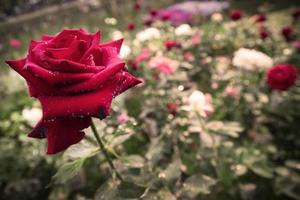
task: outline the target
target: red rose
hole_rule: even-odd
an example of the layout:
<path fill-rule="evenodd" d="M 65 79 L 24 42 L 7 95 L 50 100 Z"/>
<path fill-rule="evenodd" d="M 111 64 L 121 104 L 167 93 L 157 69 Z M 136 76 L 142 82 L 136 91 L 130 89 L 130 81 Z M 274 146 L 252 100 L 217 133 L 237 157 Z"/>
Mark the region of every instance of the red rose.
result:
<path fill-rule="evenodd" d="M 260 33 L 260 37 L 263 39 L 267 39 L 265 38 L 269 37 L 269 32 L 265 30 L 261 30 Z"/>
<path fill-rule="evenodd" d="M 266 21 L 267 19 L 265 15 L 264 14 L 260 14 L 255 16 L 254 17 L 254 21 L 257 23 L 261 23 Z"/>
<path fill-rule="evenodd" d="M 281 32 L 283 36 L 287 41 L 291 41 L 294 35 L 294 32 L 293 27 L 289 26 L 285 26 L 287 27 L 283 27 L 281 31 Z"/>
<path fill-rule="evenodd" d="M 133 6 L 134 9 L 136 10 L 140 10 L 141 8 L 141 4 L 139 2 L 135 2 Z"/>
<path fill-rule="evenodd" d="M 292 17 L 295 19 L 293 20 L 297 20 L 300 16 L 300 8 L 297 8 L 292 11 Z"/>
<path fill-rule="evenodd" d="M 135 24 L 131 22 L 127 24 L 127 29 L 130 30 L 130 31 L 135 29 Z"/>
<path fill-rule="evenodd" d="M 167 50 L 171 50 L 173 48 L 181 48 L 181 44 L 179 42 L 172 40 L 167 40 L 165 41 L 164 42 L 164 46 L 165 46 Z"/>
<path fill-rule="evenodd" d="M 157 15 L 158 14 L 158 10 L 153 8 L 149 10 L 150 15 L 153 17 Z"/>
<path fill-rule="evenodd" d="M 278 64 L 270 69 L 267 74 L 267 82 L 269 86 L 273 89 L 281 90 L 285 90 L 294 85 L 297 78 L 298 72 L 296 67 L 292 65 L 288 64 Z"/>
<path fill-rule="evenodd" d="M 79 142 L 84 136 L 82 129 L 89 127 L 91 122 L 91 117 L 104 118 L 109 114 L 111 102 L 114 97 L 128 89 L 140 83 L 140 81 L 128 73 L 124 63 L 118 56 L 123 39 L 105 43 L 99 43 L 100 39 L 100 32 L 91 34 L 81 29 L 78 30 L 65 30 L 54 36 L 43 35 L 40 41 L 31 41 L 26 58 L 7 62 L 12 68 L 26 79 L 29 89 L 30 95 L 39 99 L 43 110 L 43 116 L 36 126 L 29 134 L 30 137 L 39 138 L 47 138 L 48 142 L 47 154 L 53 154 L 63 150 L 71 145 Z"/>
<path fill-rule="evenodd" d="M 167 107 L 169 112 L 174 115 L 175 115 L 180 106 L 178 103 L 173 102 L 169 102 L 168 104 L 167 102 Z"/>
<path fill-rule="evenodd" d="M 237 21 L 241 19 L 242 17 L 242 12 L 238 10 L 234 10 L 230 12 L 230 17 L 233 21 Z"/>

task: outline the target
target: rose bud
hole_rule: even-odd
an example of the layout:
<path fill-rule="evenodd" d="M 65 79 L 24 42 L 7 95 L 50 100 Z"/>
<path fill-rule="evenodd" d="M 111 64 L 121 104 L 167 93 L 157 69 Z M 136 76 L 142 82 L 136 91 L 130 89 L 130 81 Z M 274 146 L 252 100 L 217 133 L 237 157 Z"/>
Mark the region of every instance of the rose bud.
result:
<path fill-rule="evenodd" d="M 157 16 L 158 12 L 158 10 L 153 8 L 149 10 L 150 15 L 153 17 Z"/>
<path fill-rule="evenodd" d="M 287 41 L 291 41 L 294 35 L 294 32 L 293 27 L 289 26 L 285 26 L 287 27 L 282 28 L 281 33 L 286 40 Z"/>
<path fill-rule="evenodd" d="M 17 39 L 10 39 L 9 43 L 12 48 L 16 49 L 20 49 L 21 47 L 21 41 Z"/>
<path fill-rule="evenodd" d="M 297 8 L 293 10 L 292 15 L 293 19 L 296 21 L 300 16 L 300 8 Z"/>
<path fill-rule="evenodd" d="M 167 106 L 169 113 L 172 113 L 170 114 L 175 115 L 177 111 L 180 106 L 178 103 L 173 102 L 169 102 L 167 105 Z"/>
<path fill-rule="evenodd" d="M 181 48 L 181 44 L 179 42 L 172 40 L 167 40 L 164 42 L 164 46 L 168 49 L 166 50 L 171 50 L 173 48 Z"/>
<path fill-rule="evenodd" d="M 129 23 L 128 23 L 126 27 L 127 29 L 127 30 L 131 31 L 135 29 L 135 24 L 131 22 Z"/>
<path fill-rule="evenodd" d="M 269 38 L 269 32 L 265 30 L 261 30 L 259 34 L 260 34 L 261 39 L 263 39 L 263 40 L 267 38 L 268 36 Z"/>
<path fill-rule="evenodd" d="M 123 39 L 104 43 L 99 41 L 101 37 L 100 32 L 90 33 L 82 29 L 76 29 L 74 30 L 64 30 L 56 35 L 43 35 L 40 40 L 32 40 L 26 57 L 18 60 L 6 61 L 10 66 L 25 79 L 29 89 L 29 95 L 36 98 L 40 101 L 42 109 L 42 116 L 38 123 L 28 135 L 29 137 L 38 138 L 46 138 L 48 142 L 47 154 L 54 154 L 64 150 L 70 146 L 77 143 L 83 139 L 85 134 L 82 130 L 91 126 L 91 117 L 102 119 L 109 115 L 111 105 L 113 98 L 142 82 L 129 73 L 125 65 L 124 61 L 120 59 L 119 54 L 122 44 Z"/>
<path fill-rule="evenodd" d="M 267 83 L 272 89 L 277 90 L 286 90 L 295 84 L 298 74 L 297 68 L 293 65 L 289 64 L 279 64 L 275 66 L 269 69 L 269 70 L 267 73 Z"/>
<path fill-rule="evenodd" d="M 260 14 L 255 16 L 254 17 L 254 21 L 257 23 L 261 23 L 266 21 L 267 19 L 265 15 L 264 14 Z"/>
<path fill-rule="evenodd" d="M 133 6 L 134 10 L 140 10 L 141 8 L 141 4 L 139 2 L 135 2 Z"/>
<path fill-rule="evenodd" d="M 230 16 L 231 20 L 236 21 L 240 20 L 242 17 L 242 12 L 239 10 L 234 10 L 230 12 Z"/>

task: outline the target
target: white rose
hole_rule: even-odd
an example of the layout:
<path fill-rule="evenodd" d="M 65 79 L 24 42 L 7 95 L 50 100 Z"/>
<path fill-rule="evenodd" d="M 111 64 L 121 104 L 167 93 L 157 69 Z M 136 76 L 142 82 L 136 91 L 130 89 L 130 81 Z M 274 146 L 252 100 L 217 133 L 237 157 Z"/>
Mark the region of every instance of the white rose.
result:
<path fill-rule="evenodd" d="M 137 40 L 141 41 L 145 41 L 153 39 L 157 39 L 161 37 L 160 31 L 156 28 L 151 27 L 137 33 L 136 36 Z"/>
<path fill-rule="evenodd" d="M 265 70 L 273 66 L 273 60 L 267 55 L 263 53 L 252 49 L 241 48 L 234 53 L 233 61 L 232 61 L 234 66 L 247 70 L 251 71 L 256 70 Z"/>
<path fill-rule="evenodd" d="M 214 112 L 214 108 L 212 104 L 212 98 L 210 94 L 204 94 L 200 91 L 196 90 L 188 97 L 188 103 L 192 110 L 194 110 L 199 113 L 202 117 L 206 117 L 210 115 L 210 114 Z"/>
<path fill-rule="evenodd" d="M 193 34 L 193 30 L 190 25 L 186 24 L 183 24 L 179 26 L 175 29 L 175 33 L 177 36 L 186 35 L 191 35 Z"/>

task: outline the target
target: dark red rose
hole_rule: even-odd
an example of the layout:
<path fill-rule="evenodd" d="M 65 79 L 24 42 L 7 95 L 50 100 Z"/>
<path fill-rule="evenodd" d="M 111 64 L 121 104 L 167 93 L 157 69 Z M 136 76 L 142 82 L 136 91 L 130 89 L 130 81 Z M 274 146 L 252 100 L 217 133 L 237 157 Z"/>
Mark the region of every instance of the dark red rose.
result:
<path fill-rule="evenodd" d="M 141 8 L 141 4 L 139 2 L 135 2 L 133 8 L 136 10 L 140 10 Z"/>
<path fill-rule="evenodd" d="M 164 42 L 164 46 L 168 49 L 166 50 L 171 50 L 173 48 L 181 48 L 181 44 L 179 42 L 172 40 L 167 40 Z"/>
<path fill-rule="evenodd" d="M 300 8 L 297 8 L 292 11 L 292 17 L 295 19 L 293 20 L 297 20 L 300 16 Z"/>
<path fill-rule="evenodd" d="M 261 35 L 259 36 L 263 39 L 267 39 L 265 38 L 269 37 L 269 32 L 265 30 L 261 30 L 259 34 Z"/>
<path fill-rule="evenodd" d="M 153 9 L 153 8 L 149 10 L 150 15 L 153 17 L 154 17 L 158 14 L 158 10 L 157 9 Z"/>
<path fill-rule="evenodd" d="M 255 22 L 260 23 L 265 22 L 267 19 L 265 15 L 263 14 L 258 14 L 260 15 L 256 15 L 254 18 Z"/>
<path fill-rule="evenodd" d="M 287 64 L 278 64 L 270 69 L 267 74 L 267 82 L 269 86 L 273 89 L 280 90 L 286 90 L 295 84 L 298 74 L 297 68 L 293 65 Z"/>
<path fill-rule="evenodd" d="M 41 103 L 43 113 L 43 117 L 29 134 L 29 137 L 40 138 L 47 138 L 48 142 L 47 154 L 53 154 L 63 150 L 73 144 L 77 143 L 85 136 L 82 130 L 90 126 L 92 116 L 102 119 L 109 115 L 112 99 L 126 90 L 142 82 L 127 72 L 124 62 L 118 56 L 122 43 L 123 39 L 105 43 L 100 43 L 100 32 L 91 34 L 81 29 L 77 30 L 64 30 L 54 36 L 45 35 L 38 41 L 31 41 L 29 46 L 28 55 L 24 58 L 19 60 L 7 61 L 7 63 L 25 79 L 28 85 L 30 96 L 37 98 Z"/>
<path fill-rule="evenodd" d="M 231 20 L 236 21 L 240 20 L 242 17 L 242 12 L 239 10 L 234 10 L 230 12 L 230 16 Z"/>
<path fill-rule="evenodd" d="M 153 19 L 149 18 L 144 21 L 144 25 L 150 27 L 152 25 L 153 21 Z"/>
<path fill-rule="evenodd" d="M 291 41 L 294 35 L 294 32 L 293 27 L 289 26 L 285 26 L 287 27 L 282 28 L 281 32 L 283 36 L 287 41 Z"/>
<path fill-rule="evenodd" d="M 135 29 L 135 24 L 131 22 L 129 23 L 128 23 L 126 28 L 131 31 Z"/>
<path fill-rule="evenodd" d="M 180 106 L 178 103 L 173 102 L 169 102 L 167 105 L 167 106 L 169 113 L 173 114 L 174 115 L 175 115 L 177 111 Z"/>

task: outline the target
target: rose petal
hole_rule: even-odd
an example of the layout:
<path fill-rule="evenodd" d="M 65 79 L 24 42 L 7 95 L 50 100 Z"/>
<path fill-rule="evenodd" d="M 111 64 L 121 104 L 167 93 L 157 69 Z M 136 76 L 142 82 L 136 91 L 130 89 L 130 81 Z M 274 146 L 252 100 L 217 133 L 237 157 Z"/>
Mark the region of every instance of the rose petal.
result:
<path fill-rule="evenodd" d="M 96 73 L 101 71 L 106 67 L 100 66 L 93 66 L 76 62 L 70 60 L 64 59 L 55 59 L 51 58 L 47 57 L 49 58 L 45 58 L 43 65 L 44 68 L 51 70 L 59 71 L 64 72 L 71 72 L 90 73 Z"/>
<path fill-rule="evenodd" d="M 110 107 L 114 92 L 116 87 L 118 83 L 108 82 L 106 86 L 100 90 L 90 93 L 86 93 L 78 95 L 66 96 L 39 97 L 43 110 L 43 117 L 46 119 L 52 119 L 58 117 L 78 116 L 76 117 L 86 116 L 104 118 L 108 115 L 110 111 Z"/>
<path fill-rule="evenodd" d="M 95 33 L 92 40 L 91 46 L 89 48 L 84 54 L 79 61 L 81 63 L 85 63 L 84 61 L 91 55 L 95 48 L 97 48 L 99 45 L 100 40 L 101 36 L 99 31 Z"/>
<path fill-rule="evenodd" d="M 85 134 L 81 130 L 90 126 L 91 120 L 91 118 L 58 118 L 60 119 L 55 119 L 52 121 L 45 122 L 46 126 L 46 132 L 48 144 L 47 154 L 54 154 L 61 151 L 66 149 L 67 148 L 71 145 L 75 144 L 82 140 Z"/>
<path fill-rule="evenodd" d="M 120 51 L 123 41 L 123 37 L 122 39 L 114 40 L 116 41 L 111 41 L 103 43 L 100 44 L 100 48 L 111 47 L 113 47 L 117 49 L 117 53 L 120 53 Z"/>
<path fill-rule="evenodd" d="M 113 63 L 117 63 L 122 62 L 118 55 L 117 48 L 113 47 L 106 47 L 104 48 L 97 48 L 93 53 L 95 62 L 97 65 L 106 66 L 107 66 Z"/>
<path fill-rule="evenodd" d="M 116 95 L 123 93 L 123 92 L 132 87 L 134 87 L 134 86 L 139 84 L 143 82 L 142 81 L 138 79 L 129 73 L 125 71 L 122 72 L 118 74 L 121 77 L 118 79 L 122 79 L 118 85 L 118 87 L 116 89 Z"/>
<path fill-rule="evenodd" d="M 7 61 L 5 62 L 9 65 L 27 81 L 29 87 L 29 91 L 30 95 L 36 97 L 41 94 L 54 95 L 62 94 L 60 92 L 56 90 L 46 83 L 37 78 L 33 76 L 24 68 L 26 61 L 26 59 L 22 59 L 20 60 Z"/>
<path fill-rule="evenodd" d="M 77 29 L 73 30 L 69 29 L 65 29 L 61 32 L 51 40 L 51 43 L 55 45 L 55 47 L 59 48 L 61 47 L 65 47 L 69 46 L 68 44 L 76 39 L 77 40 L 83 40 L 87 42 L 89 46 L 93 36 L 82 29 Z"/>
<path fill-rule="evenodd" d="M 113 77 L 113 75 L 114 75 L 122 69 L 124 68 L 125 64 L 126 63 L 116 63 L 109 66 L 100 72 L 96 74 L 91 78 L 84 82 L 83 82 L 69 86 L 62 87 L 61 90 L 65 92 L 74 93 L 76 93 L 86 91 L 90 91 L 95 90 L 100 87 L 109 79 Z"/>
<path fill-rule="evenodd" d="M 68 83 L 74 83 L 86 80 L 91 78 L 94 74 L 95 73 L 67 73 L 55 71 L 55 72 L 45 69 L 32 63 L 28 63 L 30 64 L 27 64 L 27 68 L 31 73 L 40 78 L 45 80 L 46 81 L 51 85 L 63 84 Z"/>

